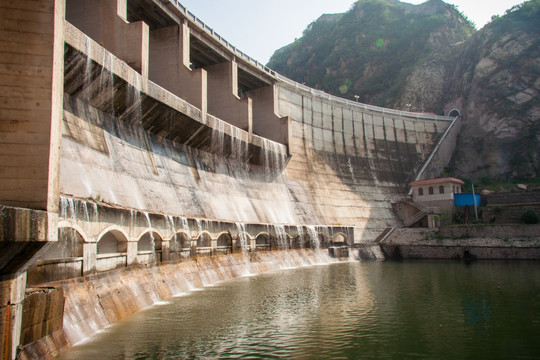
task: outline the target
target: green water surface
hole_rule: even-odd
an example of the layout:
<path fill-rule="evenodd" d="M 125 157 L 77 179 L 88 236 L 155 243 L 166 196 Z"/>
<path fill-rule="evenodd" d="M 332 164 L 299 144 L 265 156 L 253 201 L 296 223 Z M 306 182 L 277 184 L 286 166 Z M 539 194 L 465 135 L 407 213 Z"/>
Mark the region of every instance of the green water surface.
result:
<path fill-rule="evenodd" d="M 61 359 L 267 359 L 272 358 L 295 359 L 540 359 L 540 262 L 504 262 L 480 261 L 469 264 L 445 261 L 388 262 L 351 262 L 286 270 L 224 282 L 174 299 L 168 304 L 148 309 L 116 324 L 84 344 L 73 347 Z"/>

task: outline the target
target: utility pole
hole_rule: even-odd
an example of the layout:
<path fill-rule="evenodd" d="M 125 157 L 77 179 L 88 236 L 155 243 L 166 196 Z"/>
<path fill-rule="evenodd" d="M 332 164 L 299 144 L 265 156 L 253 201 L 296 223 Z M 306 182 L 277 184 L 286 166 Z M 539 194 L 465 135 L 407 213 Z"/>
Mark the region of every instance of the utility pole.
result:
<path fill-rule="evenodd" d="M 478 219 L 477 204 L 476 199 L 474 185 L 474 183 L 471 183 L 473 196 L 474 205 L 475 211 L 475 215 L 477 221 Z"/>

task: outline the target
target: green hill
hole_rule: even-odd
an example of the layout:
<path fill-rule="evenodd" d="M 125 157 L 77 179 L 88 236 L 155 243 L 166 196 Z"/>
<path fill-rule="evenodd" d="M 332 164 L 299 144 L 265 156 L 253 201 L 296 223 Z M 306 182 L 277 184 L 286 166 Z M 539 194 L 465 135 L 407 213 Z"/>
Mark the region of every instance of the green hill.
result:
<path fill-rule="evenodd" d="M 295 80 L 336 95 L 355 100 L 355 95 L 359 96 L 359 101 L 382 106 L 395 107 L 409 77 L 417 66 L 421 65 L 424 59 L 436 53 L 450 53 L 454 45 L 469 38 L 475 30 L 453 7 L 439 0 L 432 0 L 418 6 L 402 3 L 396 0 L 360 0 L 347 13 L 334 15 L 324 15 L 307 27 L 302 38 L 275 52 L 269 62 L 268 66 Z"/>
<path fill-rule="evenodd" d="M 479 179 L 488 177 L 493 179 L 540 178 L 540 0 L 530 0 L 508 10 L 506 15 L 496 18 L 479 31 L 456 9 L 440 0 L 431 0 L 417 6 L 393 0 L 359 0 L 344 14 L 324 15 L 309 25 L 300 39 L 276 51 L 267 65 L 289 78 L 332 94 L 353 100 L 357 97 L 360 102 L 403 110 L 422 111 L 445 115 L 453 108 L 460 109 L 464 123 L 452 162 L 446 172 L 450 175 Z"/>

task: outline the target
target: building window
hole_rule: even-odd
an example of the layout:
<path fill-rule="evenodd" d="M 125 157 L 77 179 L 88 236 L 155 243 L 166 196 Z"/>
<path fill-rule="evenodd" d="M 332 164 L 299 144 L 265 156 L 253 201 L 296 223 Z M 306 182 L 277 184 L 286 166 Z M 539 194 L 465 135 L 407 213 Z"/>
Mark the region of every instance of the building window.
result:
<path fill-rule="evenodd" d="M 439 188 L 439 192 L 440 194 L 444 194 L 444 186 L 441 185 Z"/>
<path fill-rule="evenodd" d="M 419 196 L 423 196 L 424 194 L 423 188 L 419 188 L 418 190 L 418 194 Z"/>
<path fill-rule="evenodd" d="M 429 190 L 429 195 L 433 195 L 434 194 L 434 190 L 433 187 L 429 187 L 428 192 Z"/>

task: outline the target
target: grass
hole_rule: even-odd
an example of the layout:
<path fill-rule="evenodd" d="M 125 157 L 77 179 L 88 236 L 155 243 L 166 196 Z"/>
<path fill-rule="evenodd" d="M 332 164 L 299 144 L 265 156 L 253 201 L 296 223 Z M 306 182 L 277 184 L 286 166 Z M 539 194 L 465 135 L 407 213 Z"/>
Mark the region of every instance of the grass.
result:
<path fill-rule="evenodd" d="M 522 184 L 527 185 L 527 191 L 540 191 L 540 178 L 520 179 L 516 179 L 509 181 L 499 181 L 483 178 L 479 184 L 474 186 L 477 187 L 476 191 L 489 190 L 497 192 L 509 192 L 517 189 L 517 184 Z"/>

